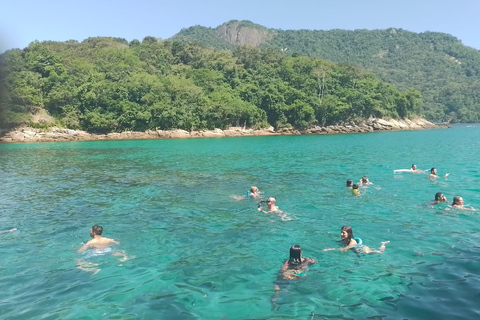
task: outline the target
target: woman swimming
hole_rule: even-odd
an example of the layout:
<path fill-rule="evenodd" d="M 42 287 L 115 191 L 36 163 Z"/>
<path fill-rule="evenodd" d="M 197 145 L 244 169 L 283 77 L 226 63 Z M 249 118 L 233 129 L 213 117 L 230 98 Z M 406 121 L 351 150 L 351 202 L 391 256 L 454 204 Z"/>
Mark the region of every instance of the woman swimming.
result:
<path fill-rule="evenodd" d="M 352 228 L 348 226 L 343 226 L 341 230 L 341 236 L 342 242 L 346 247 L 338 249 L 332 248 L 324 249 L 324 251 L 336 250 L 345 251 L 351 249 L 356 252 L 359 253 L 371 254 L 378 253 L 383 253 L 385 250 L 385 245 L 389 243 L 390 241 L 381 242 L 381 246 L 378 250 L 374 250 L 364 245 L 363 246 L 363 241 L 359 238 L 354 238 Z"/>
<path fill-rule="evenodd" d="M 307 268 L 309 264 L 314 264 L 318 261 L 316 260 L 304 257 L 302 259 L 302 248 L 296 244 L 290 247 L 290 258 L 284 263 L 282 267 L 278 273 L 277 279 L 274 284 L 274 288 L 275 292 L 271 299 L 272 305 L 278 307 L 277 300 L 281 291 L 281 286 L 283 289 L 282 291 L 288 291 L 286 288 L 291 284 L 291 280 L 296 280 L 306 275 Z"/>
<path fill-rule="evenodd" d="M 353 194 L 357 196 L 360 196 L 360 193 L 358 184 L 353 184 L 351 191 L 352 193 Z"/>
<path fill-rule="evenodd" d="M 302 257 L 302 248 L 296 244 L 290 247 L 290 257 L 283 265 L 280 271 L 282 278 L 288 280 L 295 280 L 301 277 L 306 275 L 306 271 L 309 264 L 314 264 L 318 261 L 316 260 L 305 257 Z"/>
<path fill-rule="evenodd" d="M 246 196 L 241 196 L 233 195 L 230 197 L 236 200 L 243 200 L 251 198 L 255 199 L 260 197 L 260 193 L 258 188 L 256 186 L 252 186 L 247 192 Z"/>
<path fill-rule="evenodd" d="M 472 208 L 464 207 L 464 201 L 462 197 L 460 196 L 456 196 L 453 198 L 452 207 L 453 207 L 457 209 L 468 210 L 472 211 L 476 211 L 476 209 Z"/>

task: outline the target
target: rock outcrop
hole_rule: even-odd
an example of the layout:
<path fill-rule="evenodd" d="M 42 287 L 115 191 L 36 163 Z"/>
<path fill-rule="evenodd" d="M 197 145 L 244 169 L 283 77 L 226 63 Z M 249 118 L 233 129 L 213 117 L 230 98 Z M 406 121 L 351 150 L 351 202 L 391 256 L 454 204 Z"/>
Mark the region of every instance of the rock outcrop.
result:
<path fill-rule="evenodd" d="M 128 131 L 119 133 L 99 134 L 92 134 L 84 131 L 67 129 L 54 127 L 47 130 L 25 127 L 4 133 L 0 138 L 0 142 L 42 142 L 65 141 L 108 140 L 128 140 L 151 139 L 168 139 L 201 138 L 233 137 L 244 136 L 286 135 L 303 134 L 333 134 L 356 133 L 365 133 L 379 131 L 415 130 L 441 128 L 445 128 L 449 126 L 439 126 L 421 118 L 396 120 L 394 119 L 377 119 L 373 118 L 356 122 L 352 121 L 336 125 L 323 127 L 317 126 L 302 130 L 284 128 L 276 130 L 272 127 L 258 130 L 241 128 L 237 127 L 224 130 L 219 129 L 196 131 L 189 132 L 184 130 L 150 130 L 143 132 Z"/>
<path fill-rule="evenodd" d="M 252 24 L 251 22 L 251 26 L 244 21 L 231 21 L 220 26 L 215 29 L 215 33 L 222 39 L 231 44 L 239 46 L 243 46 L 247 45 L 258 46 L 262 44 L 269 39 L 270 35 L 267 28 Z"/>

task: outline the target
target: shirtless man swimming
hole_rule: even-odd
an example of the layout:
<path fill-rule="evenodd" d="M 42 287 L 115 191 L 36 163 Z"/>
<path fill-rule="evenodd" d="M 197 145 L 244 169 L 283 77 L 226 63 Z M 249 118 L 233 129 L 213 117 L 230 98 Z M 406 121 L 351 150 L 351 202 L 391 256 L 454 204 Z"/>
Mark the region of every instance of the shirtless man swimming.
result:
<path fill-rule="evenodd" d="M 428 176 L 428 178 L 438 178 L 439 176 L 437 174 L 437 169 L 435 168 L 431 168 L 430 173 Z M 449 175 L 449 173 L 447 173 L 442 177 L 447 178 Z"/>
<path fill-rule="evenodd" d="M 268 213 L 274 213 L 279 211 L 279 207 L 275 206 L 276 199 L 274 197 L 270 197 L 266 202 L 267 202 L 267 205 L 268 211 L 263 210 L 261 206 L 262 206 L 263 201 L 261 201 L 257 209 L 259 212 Z"/>
<path fill-rule="evenodd" d="M 119 242 L 109 238 L 103 237 L 101 235 L 103 231 L 103 227 L 96 225 L 92 226 L 92 227 L 90 231 L 90 235 L 93 239 L 89 241 L 83 246 L 76 251 L 78 253 L 84 252 L 85 250 L 90 249 L 103 249 L 107 248 L 111 244 L 119 244 Z"/>
<path fill-rule="evenodd" d="M 260 201 L 260 203 L 258 206 L 257 210 L 260 212 L 267 213 L 265 214 L 273 213 L 277 214 L 280 217 L 282 221 L 288 221 L 293 220 L 289 217 L 288 217 L 286 213 L 281 210 L 275 205 L 276 201 L 275 197 L 271 197 L 266 201 L 267 203 L 267 211 L 262 209 L 262 205 L 264 201 Z"/>

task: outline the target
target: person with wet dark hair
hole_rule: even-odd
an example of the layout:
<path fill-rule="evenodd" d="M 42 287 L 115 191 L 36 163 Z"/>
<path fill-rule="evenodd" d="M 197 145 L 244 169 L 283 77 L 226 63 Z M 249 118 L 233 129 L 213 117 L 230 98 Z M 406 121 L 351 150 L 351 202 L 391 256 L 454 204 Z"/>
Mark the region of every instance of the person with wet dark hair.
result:
<path fill-rule="evenodd" d="M 353 184 L 353 180 L 352 179 L 348 179 L 346 182 L 346 186 L 350 188 L 352 188 Z"/>
<path fill-rule="evenodd" d="M 448 201 L 447 200 L 445 196 L 441 192 L 437 192 L 435 195 L 435 199 L 429 203 L 432 205 L 435 205 L 439 203 L 443 203 Z"/>
<path fill-rule="evenodd" d="M 343 226 L 341 230 L 341 241 L 344 246 L 345 247 L 337 249 L 333 248 L 324 249 L 324 251 L 329 251 L 333 250 L 346 251 L 350 249 L 357 253 L 361 253 L 370 254 L 378 253 L 382 254 L 385 250 L 385 245 L 389 243 L 390 241 L 381 242 L 381 247 L 377 250 L 373 250 L 367 246 L 363 245 L 363 241 L 359 238 L 355 238 L 353 235 L 353 229 L 349 226 Z"/>
<path fill-rule="evenodd" d="M 276 301 L 280 294 L 281 287 L 285 289 L 291 282 L 291 280 L 296 280 L 302 277 L 306 276 L 307 267 L 312 264 L 317 263 L 317 260 L 311 259 L 306 257 L 302 257 L 302 248 L 297 244 L 290 246 L 290 255 L 288 260 L 286 260 L 282 267 L 278 272 L 277 279 L 274 284 L 274 288 L 275 292 L 271 300 L 272 305 L 277 305 Z"/>
<path fill-rule="evenodd" d="M 109 238 L 103 237 L 101 235 L 103 232 L 103 227 L 102 227 L 98 225 L 93 225 L 95 226 L 92 226 L 90 231 L 90 235 L 93 239 L 87 242 L 87 243 L 77 250 L 77 254 L 83 252 L 88 249 L 106 250 L 109 246 L 111 244 L 119 244 L 119 242 Z"/>
<path fill-rule="evenodd" d="M 358 184 L 353 184 L 352 186 L 352 190 L 351 190 L 354 195 L 359 196 L 360 196 L 360 193 Z"/>
<path fill-rule="evenodd" d="M 284 279 L 287 274 L 292 274 L 297 276 L 293 278 L 297 278 L 300 276 L 304 276 L 306 273 L 306 268 L 309 264 L 313 264 L 317 262 L 316 260 L 305 257 L 302 257 L 302 248 L 296 244 L 290 247 L 290 256 L 288 260 L 284 264 L 281 269 L 284 274 Z M 291 272 L 285 273 L 290 270 L 294 270 L 290 273 Z"/>
<path fill-rule="evenodd" d="M 278 279 L 289 280 L 295 280 L 306 275 L 307 268 L 309 265 L 317 263 L 317 260 L 305 257 L 302 257 L 302 248 L 297 244 L 290 246 L 290 254 L 289 259 L 285 261 L 283 265 L 278 274 Z M 279 290 L 276 287 L 275 290 Z"/>
<path fill-rule="evenodd" d="M 438 178 L 439 176 L 437 174 L 437 169 L 435 168 L 431 168 L 430 173 L 428 176 L 428 178 Z M 446 173 L 443 177 L 445 178 L 449 176 L 449 173 Z"/>

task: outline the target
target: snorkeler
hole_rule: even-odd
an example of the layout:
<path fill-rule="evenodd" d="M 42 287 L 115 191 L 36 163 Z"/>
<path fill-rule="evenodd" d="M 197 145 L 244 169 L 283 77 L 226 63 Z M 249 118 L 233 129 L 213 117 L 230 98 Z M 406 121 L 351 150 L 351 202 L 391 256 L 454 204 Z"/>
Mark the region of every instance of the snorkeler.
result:
<path fill-rule="evenodd" d="M 373 183 L 369 181 L 368 177 L 367 176 L 363 176 L 359 182 L 358 181 L 358 185 L 372 185 Z"/>
<path fill-rule="evenodd" d="M 261 200 L 257 208 L 258 211 L 261 212 L 268 214 L 270 213 L 274 213 L 278 215 L 282 221 L 289 221 L 294 220 L 288 216 L 287 213 L 281 210 L 275 205 L 276 201 L 275 197 L 271 197 L 266 200 Z M 267 207 L 268 211 L 262 210 L 262 206 L 264 202 L 267 202 Z"/>
<path fill-rule="evenodd" d="M 363 246 L 363 241 L 359 238 L 354 238 L 352 228 L 348 226 L 343 226 L 341 230 L 341 241 L 346 247 L 338 249 L 332 248 L 324 249 L 324 251 L 336 250 L 345 251 L 351 249 L 357 253 L 363 253 L 367 254 L 382 253 L 385 251 L 385 245 L 389 243 L 390 241 L 381 242 L 381 246 L 378 250 L 374 250 L 364 245 Z"/>
<path fill-rule="evenodd" d="M 353 184 L 352 187 L 351 191 L 353 192 L 351 193 L 357 196 L 360 196 L 360 193 L 358 184 Z"/>
<path fill-rule="evenodd" d="M 455 196 L 453 199 L 452 206 L 453 208 L 465 210 L 476 211 L 476 209 L 472 208 L 464 207 L 464 201 L 462 197 L 460 196 Z"/>
<path fill-rule="evenodd" d="M 275 204 L 276 200 L 274 197 L 270 197 L 266 202 L 267 202 L 267 205 L 268 211 L 266 211 L 262 209 L 262 205 L 265 201 L 263 200 L 261 200 L 257 208 L 257 209 L 259 212 L 268 213 L 273 213 L 278 212 L 280 211 L 278 207 Z"/>
<path fill-rule="evenodd" d="M 256 186 L 252 186 L 248 192 L 247 190 L 247 195 L 245 196 L 238 196 L 232 195 L 231 197 L 236 200 L 244 200 L 250 198 L 251 198 L 255 199 L 260 197 L 260 193 L 258 188 Z"/>
<path fill-rule="evenodd" d="M 348 179 L 346 182 L 346 186 L 350 188 L 352 188 L 353 184 L 353 180 L 352 179 Z"/>
<path fill-rule="evenodd" d="M 108 248 L 110 244 L 119 244 L 119 242 L 109 238 L 103 237 L 101 235 L 103 231 L 103 227 L 96 225 L 92 226 L 92 227 L 90 231 L 90 235 L 93 239 L 89 241 L 75 252 L 80 253 L 88 249 L 97 249 L 102 250 Z"/>
<path fill-rule="evenodd" d="M 439 176 L 437 174 L 437 169 L 435 168 L 431 168 L 430 173 L 428 176 L 428 178 L 438 178 Z M 449 173 L 446 173 L 444 177 L 445 178 L 449 176 Z"/>
<path fill-rule="evenodd" d="M 437 192 L 435 195 L 435 199 L 430 202 L 431 205 L 435 205 L 439 203 L 447 202 L 447 200 L 445 196 L 441 192 Z"/>

